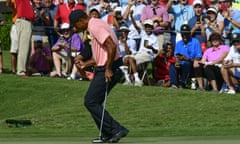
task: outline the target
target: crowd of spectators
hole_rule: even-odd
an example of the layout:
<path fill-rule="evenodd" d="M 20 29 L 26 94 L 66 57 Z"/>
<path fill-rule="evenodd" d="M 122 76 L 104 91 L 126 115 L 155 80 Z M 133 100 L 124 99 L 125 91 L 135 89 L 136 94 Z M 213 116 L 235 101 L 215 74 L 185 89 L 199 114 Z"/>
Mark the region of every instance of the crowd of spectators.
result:
<path fill-rule="evenodd" d="M 176 88 L 190 88 L 202 91 L 222 92 L 230 94 L 235 94 L 238 90 L 238 81 L 240 78 L 240 49 L 240 7 L 239 1 L 229 0 L 90 0 L 86 1 L 82 0 L 29 0 L 7 0 L 7 6 L 12 8 L 13 12 L 11 34 L 11 72 L 21 77 L 38 76 L 45 76 L 65 78 L 69 80 L 91 80 L 92 78 L 94 64 L 91 53 L 91 39 L 87 31 L 78 33 L 69 26 L 69 15 L 71 11 L 79 9 L 85 11 L 90 17 L 101 19 L 110 25 L 115 32 L 118 38 L 124 64 L 121 68 L 125 76 L 124 85 L 129 85 L 140 86 L 147 84 L 145 80 L 150 74 L 152 77 L 151 85 L 155 85 Z M 0 73 L 2 73 L 2 54 L 0 48 Z M 150 66 L 151 74 L 146 71 Z M 3 25 L 2 19 L 0 15 L 0 24 Z"/>

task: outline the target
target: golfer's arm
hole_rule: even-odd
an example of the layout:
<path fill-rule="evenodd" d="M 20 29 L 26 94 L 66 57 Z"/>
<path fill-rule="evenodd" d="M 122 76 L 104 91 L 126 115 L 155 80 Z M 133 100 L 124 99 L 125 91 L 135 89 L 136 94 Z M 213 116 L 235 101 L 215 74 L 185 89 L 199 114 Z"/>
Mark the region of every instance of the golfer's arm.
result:
<path fill-rule="evenodd" d="M 106 47 L 107 52 L 107 56 L 108 58 L 106 64 L 106 69 L 110 69 L 112 68 L 112 64 L 114 60 L 116 52 L 116 48 L 117 46 L 114 42 L 110 36 L 105 40 L 104 45 L 105 49 Z"/>

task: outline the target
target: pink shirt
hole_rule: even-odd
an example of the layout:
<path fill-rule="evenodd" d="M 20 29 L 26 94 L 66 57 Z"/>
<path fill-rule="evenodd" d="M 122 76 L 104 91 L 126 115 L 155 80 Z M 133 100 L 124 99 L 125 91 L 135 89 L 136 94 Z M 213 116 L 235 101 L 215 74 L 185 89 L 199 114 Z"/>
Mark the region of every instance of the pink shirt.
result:
<path fill-rule="evenodd" d="M 107 23 L 100 19 L 95 18 L 91 18 L 89 21 L 88 26 L 88 30 L 91 36 L 92 42 L 92 50 L 93 58 L 95 59 L 97 67 L 98 66 L 105 66 L 105 65 L 107 61 L 107 52 L 104 46 L 103 45 L 106 39 L 110 36 L 113 40 L 114 42 L 117 46 L 117 48 L 115 56 L 115 60 L 121 57 L 120 49 L 119 48 L 118 44 L 118 40 L 113 30 Z"/>
<path fill-rule="evenodd" d="M 216 50 L 213 49 L 213 47 L 209 48 L 205 51 L 203 55 L 203 59 L 204 59 L 208 62 L 213 62 L 221 57 L 223 52 L 229 52 L 230 48 L 226 45 L 220 45 L 218 49 Z"/>

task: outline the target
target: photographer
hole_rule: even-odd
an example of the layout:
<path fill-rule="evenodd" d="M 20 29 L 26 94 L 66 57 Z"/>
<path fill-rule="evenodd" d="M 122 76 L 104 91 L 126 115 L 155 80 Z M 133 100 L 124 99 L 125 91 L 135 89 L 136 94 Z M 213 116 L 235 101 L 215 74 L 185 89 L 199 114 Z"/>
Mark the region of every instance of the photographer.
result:
<path fill-rule="evenodd" d="M 155 65 L 154 63 L 156 72 L 155 73 L 156 85 L 161 86 L 162 86 L 166 87 L 170 85 L 169 80 L 170 79 L 169 72 L 170 65 L 175 63 L 176 61 L 176 59 L 173 54 L 174 50 L 174 49 L 173 45 L 169 42 L 165 42 L 167 43 L 164 43 L 163 48 L 159 53 L 157 57 L 156 58 Z"/>

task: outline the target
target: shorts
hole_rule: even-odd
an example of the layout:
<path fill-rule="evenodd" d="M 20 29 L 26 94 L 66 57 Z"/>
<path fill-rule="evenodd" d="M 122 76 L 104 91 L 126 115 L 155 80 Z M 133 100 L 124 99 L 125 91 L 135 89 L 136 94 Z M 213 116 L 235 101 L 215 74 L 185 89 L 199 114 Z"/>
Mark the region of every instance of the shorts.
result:
<path fill-rule="evenodd" d="M 137 66 L 139 64 L 140 64 L 151 61 L 153 60 L 153 56 L 152 58 L 151 54 L 148 54 L 150 53 L 143 51 L 145 52 L 138 52 L 134 55 L 129 55 L 129 57 L 131 57 L 135 59 L 136 61 Z"/>
<path fill-rule="evenodd" d="M 10 33 L 11 43 L 10 49 L 10 53 L 17 53 L 18 51 L 18 38 L 17 33 L 16 24 L 12 24 Z"/>

